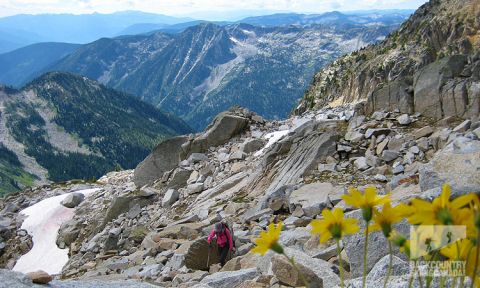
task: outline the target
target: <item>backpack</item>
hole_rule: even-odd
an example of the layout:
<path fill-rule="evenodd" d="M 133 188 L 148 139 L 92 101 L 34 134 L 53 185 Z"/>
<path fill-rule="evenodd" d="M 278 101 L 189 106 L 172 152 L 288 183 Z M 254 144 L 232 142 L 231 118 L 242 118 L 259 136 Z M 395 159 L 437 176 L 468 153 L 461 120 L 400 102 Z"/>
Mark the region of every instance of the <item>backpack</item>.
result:
<path fill-rule="evenodd" d="M 233 229 L 230 228 L 227 222 L 222 221 L 221 223 L 223 228 L 223 231 L 220 233 L 225 233 L 225 229 L 228 229 L 230 233 L 232 239 L 233 247 L 234 248 L 236 248 L 235 240 L 234 235 Z M 218 238 L 218 235 L 217 236 Z"/>

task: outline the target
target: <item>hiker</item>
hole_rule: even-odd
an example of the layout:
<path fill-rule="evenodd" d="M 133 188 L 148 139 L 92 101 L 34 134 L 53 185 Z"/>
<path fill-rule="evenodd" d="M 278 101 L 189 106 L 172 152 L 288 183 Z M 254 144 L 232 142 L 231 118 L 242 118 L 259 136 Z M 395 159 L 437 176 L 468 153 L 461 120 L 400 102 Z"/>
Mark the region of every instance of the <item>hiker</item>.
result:
<path fill-rule="evenodd" d="M 217 222 L 213 230 L 208 237 L 207 240 L 210 246 L 212 240 L 216 237 L 216 242 L 218 247 L 218 251 L 220 256 L 220 263 L 223 268 L 225 264 L 228 253 L 234 249 L 232 236 L 228 227 L 222 222 Z"/>

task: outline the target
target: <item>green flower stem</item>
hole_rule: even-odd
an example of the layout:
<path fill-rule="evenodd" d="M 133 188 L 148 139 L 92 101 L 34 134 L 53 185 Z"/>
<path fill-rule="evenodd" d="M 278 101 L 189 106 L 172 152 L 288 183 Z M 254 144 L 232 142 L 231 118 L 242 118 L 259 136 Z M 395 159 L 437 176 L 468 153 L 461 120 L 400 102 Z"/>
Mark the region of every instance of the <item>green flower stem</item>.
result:
<path fill-rule="evenodd" d="M 457 277 L 455 277 L 454 276 L 453 281 L 451 288 L 456 288 L 457 284 Z"/>
<path fill-rule="evenodd" d="M 464 288 L 465 276 L 466 275 L 462 275 L 460 278 L 460 288 Z"/>
<path fill-rule="evenodd" d="M 408 288 L 412 288 L 413 286 L 414 275 L 415 275 L 417 268 L 417 263 L 418 262 L 414 261 L 414 267 L 410 274 L 409 281 L 409 283 Z"/>
<path fill-rule="evenodd" d="M 307 288 L 309 287 L 309 284 L 302 272 L 300 270 L 295 261 L 293 257 L 292 258 L 288 257 L 284 252 L 283 254 L 288 260 L 295 269 L 297 272 L 302 281 Z"/>
<path fill-rule="evenodd" d="M 462 283 L 461 284 L 462 288 L 464 287 L 465 278 L 467 275 L 467 277 L 469 276 L 465 273 L 468 271 L 465 270 L 464 272 L 462 276 L 462 280 L 461 278 Z M 467 266 L 468 268 L 469 262 L 470 257 L 468 256 L 465 262 L 465 269 L 466 269 Z M 467 255 L 470 255 L 471 254 L 473 249 L 476 246 L 473 246 L 469 248 Z M 473 281 L 475 277 L 471 280 Z"/>
<path fill-rule="evenodd" d="M 445 286 L 445 278 L 446 277 L 442 276 L 440 278 L 440 288 L 444 288 Z"/>
<path fill-rule="evenodd" d="M 429 268 L 428 273 L 428 275 L 426 277 L 426 287 L 429 288 L 433 280 L 433 275 L 434 271 L 433 270 Z M 431 260 L 434 261 L 438 260 L 439 252 L 438 250 L 435 250 L 433 253 Z"/>
<path fill-rule="evenodd" d="M 477 249 L 475 257 L 475 262 L 474 269 L 472 277 L 473 277 L 471 283 L 470 287 L 473 288 L 475 283 L 476 277 L 478 270 L 480 254 L 480 229 L 479 227 L 477 234 L 477 240 L 476 245 Z"/>
<path fill-rule="evenodd" d="M 455 243 L 457 251 L 457 259 L 455 260 L 460 261 L 460 250 L 459 243 L 458 241 L 456 242 Z M 458 278 L 460 277 L 456 276 L 453 279 L 453 288 L 457 286 Z M 461 287 L 464 285 L 460 284 L 460 288 Z M 462 281 L 461 279 L 460 281 Z"/>
<path fill-rule="evenodd" d="M 363 262 L 363 270 L 362 287 L 364 288 L 366 287 L 366 283 L 367 265 L 367 259 L 368 247 L 369 229 L 369 221 L 366 221 L 366 227 L 365 234 L 366 232 L 364 249 Z"/>
<path fill-rule="evenodd" d="M 417 268 L 417 275 L 419 282 L 419 287 L 423 287 L 423 283 L 422 278 L 420 272 L 419 268 L 418 270 Z"/>
<path fill-rule="evenodd" d="M 344 278 L 343 263 L 341 253 L 340 243 L 339 239 L 336 239 L 337 248 L 337 252 L 339 259 L 340 278 L 341 282 L 341 287 L 343 288 L 344 286 Z"/>
<path fill-rule="evenodd" d="M 391 274 L 393 263 L 393 257 L 392 242 L 387 239 L 389 246 L 389 266 L 387 272 L 386 278 L 384 284 L 384 288 L 386 288 Z"/>

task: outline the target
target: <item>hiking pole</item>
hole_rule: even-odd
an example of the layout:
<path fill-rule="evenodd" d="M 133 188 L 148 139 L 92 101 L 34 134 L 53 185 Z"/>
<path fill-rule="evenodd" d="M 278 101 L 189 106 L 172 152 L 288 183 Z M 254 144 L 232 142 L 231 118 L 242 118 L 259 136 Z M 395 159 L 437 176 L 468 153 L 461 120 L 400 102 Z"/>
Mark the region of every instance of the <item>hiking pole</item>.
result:
<path fill-rule="evenodd" d="M 208 253 L 207 260 L 207 269 L 209 269 L 209 264 L 211 249 L 211 244 L 209 243 Z"/>

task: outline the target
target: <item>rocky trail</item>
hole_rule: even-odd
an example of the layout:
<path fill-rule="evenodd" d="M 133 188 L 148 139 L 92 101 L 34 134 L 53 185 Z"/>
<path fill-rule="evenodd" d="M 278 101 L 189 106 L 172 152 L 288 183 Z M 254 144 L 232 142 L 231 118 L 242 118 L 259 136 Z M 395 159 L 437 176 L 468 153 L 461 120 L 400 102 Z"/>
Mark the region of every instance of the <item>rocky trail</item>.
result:
<path fill-rule="evenodd" d="M 450 183 L 454 195 L 480 191 L 480 122 L 449 117 L 437 122 L 418 114 L 377 111 L 366 117 L 364 103 L 313 111 L 282 121 L 269 122 L 245 109 L 238 108 L 220 114 L 203 133 L 177 137 L 160 143 L 146 159 L 134 170 L 111 172 L 94 183 L 81 184 L 70 182 L 35 188 L 0 199 L 0 266 L 28 273 L 27 268 L 17 269 L 28 251 L 34 251 L 38 244 L 32 228 L 27 228 L 26 210 L 45 201 L 65 198 L 62 208 L 72 214 L 59 223 L 58 233 L 52 229 L 46 233 L 55 238 L 57 249 L 69 255 L 66 263 L 50 282 L 51 287 L 287 287 L 300 285 L 301 281 L 285 259 L 270 252 L 263 257 L 249 252 L 254 245 L 251 241 L 273 221 L 284 221 L 280 242 L 318 287 L 334 287 L 340 284 L 338 264 L 345 266 L 351 287 L 360 287 L 363 238 L 359 234 L 344 238 L 341 264 L 337 258 L 334 243 L 319 244 L 318 236 L 312 236 L 308 225 L 312 219 L 318 218 L 323 208 L 340 207 L 346 209 L 348 217 L 361 218 L 360 211 L 349 209 L 341 199 L 349 186 L 362 187 L 373 184 L 383 194 L 391 192 L 393 202 L 402 202 L 414 197 L 430 198 L 439 195 L 441 184 Z M 219 220 L 227 221 L 234 232 L 237 251 L 222 269 L 215 248 L 208 257 L 207 235 Z M 372 233 L 368 258 L 368 288 L 383 285 L 381 280 L 388 266 L 387 247 L 380 233 Z M 0 287 L 36 287 L 25 275 L 1 269 L 3 282 Z M 402 287 L 408 284 L 408 262 L 399 255 L 395 259 L 393 286 Z M 409 225 L 401 222 L 396 229 L 408 233 Z M 80 198 L 82 191 L 95 191 Z"/>

